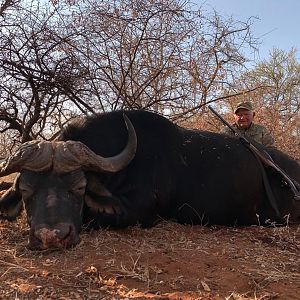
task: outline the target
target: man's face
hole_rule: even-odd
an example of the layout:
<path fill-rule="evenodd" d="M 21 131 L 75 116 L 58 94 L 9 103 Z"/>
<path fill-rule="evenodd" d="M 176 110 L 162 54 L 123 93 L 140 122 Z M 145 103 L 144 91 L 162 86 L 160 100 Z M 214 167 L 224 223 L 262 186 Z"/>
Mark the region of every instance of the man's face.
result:
<path fill-rule="evenodd" d="M 254 118 L 255 113 L 252 111 L 246 109 L 240 108 L 240 110 L 239 108 L 235 114 L 234 113 L 235 122 L 239 128 L 244 129 L 248 129 L 251 124 Z"/>

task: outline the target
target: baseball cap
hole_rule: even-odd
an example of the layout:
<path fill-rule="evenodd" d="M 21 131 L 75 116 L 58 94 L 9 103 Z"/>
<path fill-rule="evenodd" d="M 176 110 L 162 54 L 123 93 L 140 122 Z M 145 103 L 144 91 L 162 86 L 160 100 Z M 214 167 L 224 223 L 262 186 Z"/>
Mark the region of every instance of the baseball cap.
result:
<path fill-rule="evenodd" d="M 239 110 L 237 109 L 245 109 L 251 111 L 253 110 L 253 106 L 251 102 L 241 102 L 237 104 L 234 110 L 234 114 L 235 113 Z"/>

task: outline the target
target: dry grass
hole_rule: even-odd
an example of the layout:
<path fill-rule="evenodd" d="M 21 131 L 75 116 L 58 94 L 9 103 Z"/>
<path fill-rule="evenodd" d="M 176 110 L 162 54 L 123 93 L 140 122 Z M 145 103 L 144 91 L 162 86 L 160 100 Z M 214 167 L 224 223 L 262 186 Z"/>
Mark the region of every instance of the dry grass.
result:
<path fill-rule="evenodd" d="M 135 227 L 120 231 L 106 230 L 83 232 L 81 242 L 75 249 L 60 251 L 47 251 L 41 252 L 29 251 L 26 247 L 28 231 L 24 216 L 15 223 L 0 222 L 1 245 L 0 250 L 0 299 L 185 299 L 226 299 L 230 300 L 259 299 L 296 299 L 300 286 L 300 226 L 291 226 L 276 228 L 249 227 L 243 228 L 184 226 L 168 222 L 163 222 L 157 226 L 149 229 L 142 229 Z"/>

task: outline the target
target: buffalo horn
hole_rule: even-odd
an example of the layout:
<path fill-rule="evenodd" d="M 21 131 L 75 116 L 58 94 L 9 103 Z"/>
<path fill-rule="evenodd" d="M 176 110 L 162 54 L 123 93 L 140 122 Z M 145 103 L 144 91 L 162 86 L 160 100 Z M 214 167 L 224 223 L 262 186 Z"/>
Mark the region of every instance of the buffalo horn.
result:
<path fill-rule="evenodd" d="M 15 153 L 14 153 L 0 165 L 0 176 L 4 176 L 15 172 L 19 172 L 23 169 L 39 172 L 46 170 L 50 168 L 52 164 L 53 150 L 51 142 L 34 140 L 22 144 Z"/>
<path fill-rule="evenodd" d="M 128 139 L 127 144 L 123 150 L 118 154 L 114 156 L 110 157 L 103 157 L 96 154 L 84 144 L 80 142 L 76 141 L 56 142 L 55 147 L 54 170 L 57 172 L 69 172 L 79 168 L 86 170 L 94 171 L 98 171 L 117 172 L 121 170 L 127 166 L 134 157 L 136 152 L 137 143 L 137 139 L 134 127 L 128 118 L 124 113 L 123 117 L 128 131 Z"/>
<path fill-rule="evenodd" d="M 128 139 L 127 144 L 123 150 L 118 154 L 114 156 L 105 158 L 96 154 L 85 145 L 83 143 L 76 141 L 57 141 L 53 142 L 43 141 L 33 141 L 27 142 L 21 145 L 18 150 L 0 165 L 0 176 L 4 176 L 15 172 L 19 172 L 22 170 L 28 170 L 38 172 L 48 170 L 52 167 L 56 172 L 61 173 L 69 172 L 81 168 L 85 170 L 116 172 L 122 169 L 128 165 L 135 155 L 137 144 L 137 137 L 133 125 L 125 114 L 123 115 L 128 132 Z"/>

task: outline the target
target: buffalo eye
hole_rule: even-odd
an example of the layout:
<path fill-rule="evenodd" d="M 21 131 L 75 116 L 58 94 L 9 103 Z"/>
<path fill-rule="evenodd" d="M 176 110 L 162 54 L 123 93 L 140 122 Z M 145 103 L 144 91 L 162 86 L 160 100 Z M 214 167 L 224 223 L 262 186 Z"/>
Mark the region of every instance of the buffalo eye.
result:
<path fill-rule="evenodd" d="M 87 183 L 86 179 L 83 179 L 78 182 L 74 183 L 74 186 L 73 184 L 71 191 L 72 189 L 72 192 L 81 196 L 83 196 L 85 193 Z"/>

